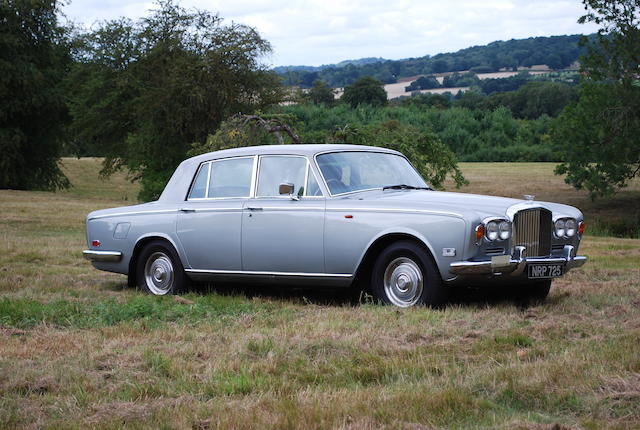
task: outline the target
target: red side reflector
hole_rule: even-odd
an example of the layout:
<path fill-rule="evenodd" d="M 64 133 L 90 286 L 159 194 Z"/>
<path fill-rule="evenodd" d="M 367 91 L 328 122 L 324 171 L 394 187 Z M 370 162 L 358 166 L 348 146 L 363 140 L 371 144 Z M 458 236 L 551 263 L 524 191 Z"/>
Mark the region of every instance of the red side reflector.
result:
<path fill-rule="evenodd" d="M 352 219 L 353 217 L 353 215 L 345 215 L 344 218 L 348 219 Z"/>
<path fill-rule="evenodd" d="M 99 240 L 93 240 L 92 243 L 91 243 L 93 247 L 99 247 L 101 243 L 100 242 Z"/>
<path fill-rule="evenodd" d="M 581 237 L 584 233 L 585 229 L 585 223 L 583 221 L 579 223 L 579 225 L 578 232 Z"/>

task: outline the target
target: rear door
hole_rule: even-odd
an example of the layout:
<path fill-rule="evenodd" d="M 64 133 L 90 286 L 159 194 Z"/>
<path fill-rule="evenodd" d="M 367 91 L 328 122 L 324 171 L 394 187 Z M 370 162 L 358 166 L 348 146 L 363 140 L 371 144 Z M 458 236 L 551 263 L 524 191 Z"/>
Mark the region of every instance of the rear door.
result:
<path fill-rule="evenodd" d="M 244 204 L 252 194 L 253 178 L 257 157 L 252 156 L 230 158 L 206 162 L 201 165 L 194 181 L 188 198 L 179 209 L 177 221 L 177 234 L 187 257 L 190 268 L 202 270 L 224 270 L 237 271 L 241 270 L 241 238 L 242 216 Z"/>

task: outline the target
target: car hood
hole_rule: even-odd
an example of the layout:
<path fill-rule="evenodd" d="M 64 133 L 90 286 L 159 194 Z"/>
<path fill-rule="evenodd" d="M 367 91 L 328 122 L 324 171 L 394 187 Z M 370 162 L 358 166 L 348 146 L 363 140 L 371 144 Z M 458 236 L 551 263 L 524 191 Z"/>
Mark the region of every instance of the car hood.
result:
<path fill-rule="evenodd" d="M 583 217 L 580 211 L 573 207 L 557 203 L 537 201 L 533 202 L 521 199 L 452 192 L 417 190 L 376 190 L 351 195 L 344 200 L 360 202 L 367 205 L 382 208 L 413 209 L 425 210 L 444 211 L 464 217 L 476 217 L 480 219 L 491 216 L 506 216 L 508 209 L 514 205 L 527 204 L 544 207 L 550 210 L 556 215 L 569 216 L 579 218 Z"/>

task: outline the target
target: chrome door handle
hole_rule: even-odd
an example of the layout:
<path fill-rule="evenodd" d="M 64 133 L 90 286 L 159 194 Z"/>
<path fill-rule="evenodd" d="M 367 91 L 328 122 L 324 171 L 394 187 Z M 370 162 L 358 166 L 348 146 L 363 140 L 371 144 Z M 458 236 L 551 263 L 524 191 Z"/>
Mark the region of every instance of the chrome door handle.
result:
<path fill-rule="evenodd" d="M 196 211 L 195 209 L 187 208 L 183 208 L 179 209 L 180 212 L 187 213 L 191 213 Z"/>
<path fill-rule="evenodd" d="M 264 209 L 261 207 L 246 207 L 245 209 L 249 210 L 250 211 L 261 211 Z"/>

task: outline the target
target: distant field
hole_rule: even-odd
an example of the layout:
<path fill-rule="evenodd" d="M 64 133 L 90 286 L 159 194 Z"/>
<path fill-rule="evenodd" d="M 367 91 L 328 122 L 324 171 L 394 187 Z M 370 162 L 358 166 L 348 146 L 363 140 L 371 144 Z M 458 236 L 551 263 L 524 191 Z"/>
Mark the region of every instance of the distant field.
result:
<path fill-rule="evenodd" d="M 587 230 L 600 235 L 620 235 L 640 238 L 640 180 L 636 178 L 630 185 L 611 198 L 591 200 L 587 191 L 578 191 L 564 182 L 564 177 L 553 174 L 556 163 L 459 163 L 463 173 L 471 183 L 459 190 L 463 192 L 522 198 L 524 194 L 533 194 L 537 200 L 563 203 L 575 206 L 582 210 L 585 215 Z M 450 181 L 445 184 L 447 190 L 454 191 L 453 183 Z"/>
<path fill-rule="evenodd" d="M 640 240 L 586 236 L 580 251 L 590 256 L 589 264 L 556 282 L 545 305 L 526 307 L 476 292 L 468 299 L 459 299 L 442 310 L 422 308 L 401 311 L 367 303 L 353 304 L 347 295 L 273 289 L 195 291 L 179 299 L 150 297 L 127 287 L 125 276 L 98 272 L 80 257 L 85 245 L 83 219 L 90 210 L 134 202 L 136 190 L 121 174 L 104 183 L 98 178 L 99 160 L 64 160 L 64 167 L 75 187 L 62 193 L 0 191 L 0 428 L 197 429 L 394 429 L 417 430 L 446 429 L 640 429 Z M 614 215 L 618 206 L 629 212 L 640 191 L 636 185 L 608 204 L 593 204 L 549 174 L 553 166 L 544 164 L 468 164 L 461 166 L 472 184 L 463 190 L 513 196 L 531 192 L 544 199 L 577 203 L 592 217 Z"/>

